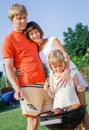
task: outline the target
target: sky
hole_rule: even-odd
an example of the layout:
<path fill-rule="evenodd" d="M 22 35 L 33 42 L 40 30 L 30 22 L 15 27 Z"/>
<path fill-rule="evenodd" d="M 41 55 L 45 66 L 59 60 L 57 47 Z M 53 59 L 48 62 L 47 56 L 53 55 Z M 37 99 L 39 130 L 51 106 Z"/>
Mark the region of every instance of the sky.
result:
<path fill-rule="evenodd" d="M 40 25 L 44 32 L 44 37 L 56 36 L 61 42 L 63 45 L 63 32 L 67 32 L 67 28 L 70 27 L 73 29 L 74 29 L 76 24 L 80 22 L 84 25 L 88 25 L 89 28 L 89 0 L 1 0 L 0 3 L 0 14 L 1 18 L 0 23 L 0 72 L 2 69 L 2 54 L 1 49 L 2 51 L 2 45 L 3 41 L 6 36 L 7 35 L 13 30 L 13 26 L 8 18 L 8 11 L 12 4 L 17 3 L 23 4 L 26 6 L 28 13 L 28 21 L 35 21 Z"/>

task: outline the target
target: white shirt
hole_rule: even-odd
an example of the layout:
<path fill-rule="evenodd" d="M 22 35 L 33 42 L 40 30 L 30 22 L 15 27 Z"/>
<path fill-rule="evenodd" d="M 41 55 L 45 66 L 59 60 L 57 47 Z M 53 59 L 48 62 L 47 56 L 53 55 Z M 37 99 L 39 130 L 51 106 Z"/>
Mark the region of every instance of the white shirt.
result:
<path fill-rule="evenodd" d="M 79 103 L 79 99 L 76 92 L 74 85 L 73 79 L 75 72 L 74 70 L 71 70 L 70 77 L 70 85 L 66 84 L 66 86 L 62 87 L 58 87 L 57 84 L 56 78 L 52 73 L 53 77 L 53 84 L 55 92 L 54 102 L 53 107 L 54 109 L 59 107 L 60 108 L 68 107 L 69 106 L 73 104 L 78 104 Z"/>
<path fill-rule="evenodd" d="M 54 36 L 50 36 L 52 37 L 48 38 L 47 43 L 46 43 L 44 48 L 39 52 L 39 55 L 43 64 L 45 65 L 49 72 L 50 72 L 50 68 L 47 60 L 48 58 L 49 53 L 53 50 L 55 50 L 55 47 L 53 45 L 53 41 L 57 38 Z M 88 85 L 81 75 L 77 68 L 74 64 L 74 63 L 70 61 L 70 71 L 72 69 L 76 71 L 76 75 L 79 82 L 79 84 L 81 84 L 85 87 L 89 86 Z"/>

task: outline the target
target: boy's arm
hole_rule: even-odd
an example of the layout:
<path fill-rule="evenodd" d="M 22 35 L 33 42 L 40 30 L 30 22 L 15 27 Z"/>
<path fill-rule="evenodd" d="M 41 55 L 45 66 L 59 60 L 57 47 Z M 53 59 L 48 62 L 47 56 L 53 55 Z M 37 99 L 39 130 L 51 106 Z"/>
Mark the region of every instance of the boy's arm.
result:
<path fill-rule="evenodd" d="M 22 91 L 21 90 L 16 76 L 14 70 L 13 61 L 14 63 L 13 58 L 4 58 L 4 62 L 6 71 L 6 76 L 7 74 L 8 79 L 10 82 L 12 86 L 17 94 L 18 99 L 19 101 L 21 97 L 22 99 Z"/>

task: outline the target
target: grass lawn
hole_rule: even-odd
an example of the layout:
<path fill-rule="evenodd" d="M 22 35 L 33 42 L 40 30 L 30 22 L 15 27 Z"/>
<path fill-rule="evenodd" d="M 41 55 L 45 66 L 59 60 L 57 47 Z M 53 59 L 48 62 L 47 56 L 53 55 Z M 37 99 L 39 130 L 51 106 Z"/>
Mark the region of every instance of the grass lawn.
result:
<path fill-rule="evenodd" d="M 21 109 L 19 108 L 12 110 L 0 113 L 0 129 L 3 130 L 26 130 L 26 117 L 25 119 L 22 115 L 21 117 Z M 38 130 L 46 130 L 46 128 L 39 126 Z"/>
<path fill-rule="evenodd" d="M 9 111 L 1 112 L 0 115 L 0 129 L 3 130 L 26 130 L 26 117 L 25 119 L 22 115 L 21 117 L 21 109 L 19 108 L 15 109 Z M 87 108 L 89 112 L 89 91 L 86 92 L 87 107 Z M 39 130 L 48 130 L 44 127 L 39 126 L 38 129 Z"/>
<path fill-rule="evenodd" d="M 88 113 L 89 111 L 89 90 L 86 91 L 86 97 L 87 107 Z"/>

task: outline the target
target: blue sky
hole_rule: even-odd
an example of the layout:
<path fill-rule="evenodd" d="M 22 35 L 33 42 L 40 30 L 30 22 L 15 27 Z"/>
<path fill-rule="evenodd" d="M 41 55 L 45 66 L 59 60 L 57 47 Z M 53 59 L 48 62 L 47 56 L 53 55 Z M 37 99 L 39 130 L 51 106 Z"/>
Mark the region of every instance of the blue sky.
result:
<path fill-rule="evenodd" d="M 8 14 L 8 10 L 11 6 L 12 4 L 16 3 L 20 3 L 25 5 L 27 9 L 28 13 L 28 21 L 30 21 L 32 20 L 37 22 L 42 28 L 44 32 L 44 37 L 48 37 L 52 35 L 54 35 L 59 38 L 62 43 L 63 43 L 63 32 L 66 32 L 68 27 L 72 27 L 70 28 L 74 29 L 75 25 L 80 22 L 84 25 L 88 25 L 89 28 L 89 0 L 2 0 L 0 3 L 0 14 L 1 18 L 0 23 L 0 62 L 2 59 L 1 48 L 3 40 L 7 34 L 11 31 L 12 31 L 13 27 L 9 20 L 7 16 Z M 0 64 L 0 69 L 2 65 L 1 66 L 1 61 Z"/>

